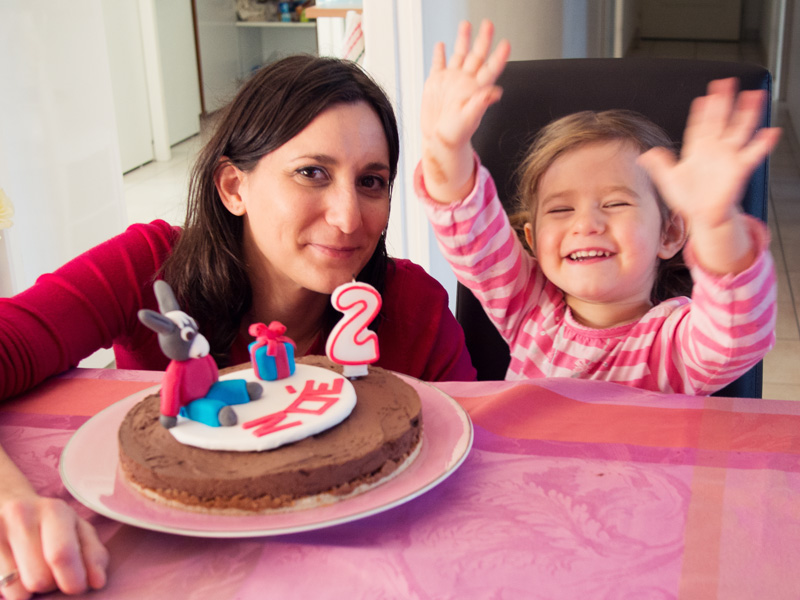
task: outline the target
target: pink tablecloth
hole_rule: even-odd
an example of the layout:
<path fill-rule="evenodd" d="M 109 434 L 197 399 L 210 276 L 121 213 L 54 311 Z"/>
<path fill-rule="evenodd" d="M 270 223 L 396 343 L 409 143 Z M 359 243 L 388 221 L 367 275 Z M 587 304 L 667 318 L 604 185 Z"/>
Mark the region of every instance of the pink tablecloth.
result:
<path fill-rule="evenodd" d="M 117 599 L 154 597 L 219 599 L 282 598 L 557 598 L 662 599 L 667 598 L 800 599 L 800 402 L 666 396 L 603 383 L 556 379 L 531 382 L 446 383 L 439 386 L 469 411 L 475 427 L 475 445 L 461 468 L 438 487 L 406 504 L 360 521 L 305 533 L 242 540 L 204 539 L 158 533 L 120 524 L 90 512 L 69 497 L 58 476 L 58 456 L 72 433 L 100 408 L 157 382 L 158 373 L 104 370 L 76 370 L 0 407 L 0 441 L 42 492 L 63 497 L 94 523 L 112 553 L 109 586 L 91 597 Z"/>

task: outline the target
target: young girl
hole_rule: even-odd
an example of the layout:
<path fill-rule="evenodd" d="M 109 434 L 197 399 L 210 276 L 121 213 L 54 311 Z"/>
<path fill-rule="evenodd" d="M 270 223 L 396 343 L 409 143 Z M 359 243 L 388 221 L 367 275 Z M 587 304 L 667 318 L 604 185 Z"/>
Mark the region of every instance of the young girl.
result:
<path fill-rule="evenodd" d="M 737 100 L 734 80 L 711 82 L 708 95 L 693 102 L 680 161 L 664 147 L 671 142 L 660 129 L 639 115 L 628 112 L 581 113 L 558 120 L 543 130 L 523 163 L 520 191 L 527 213 L 523 234 L 533 254 L 525 253 L 504 212 L 490 176 L 476 158 L 469 141 L 487 107 L 499 99 L 501 92 L 494 84 L 509 55 L 509 45 L 502 41 L 490 56 L 492 25 L 485 21 L 471 50 L 469 24 L 462 24 L 451 59 L 446 65 L 443 45 L 436 47 L 432 70 L 425 87 L 422 111 L 423 155 L 416 182 L 441 247 L 460 280 L 474 292 L 512 350 L 507 379 L 553 376 L 600 379 L 652 390 L 708 395 L 740 376 L 760 360 L 773 345 L 776 307 L 776 283 L 764 224 L 741 213 L 737 203 L 752 172 L 778 142 L 778 129 L 764 129 L 754 134 L 765 100 L 759 92 L 742 92 Z M 691 237 L 683 252 L 694 281 L 692 299 L 659 297 L 669 286 L 658 278 Z"/>

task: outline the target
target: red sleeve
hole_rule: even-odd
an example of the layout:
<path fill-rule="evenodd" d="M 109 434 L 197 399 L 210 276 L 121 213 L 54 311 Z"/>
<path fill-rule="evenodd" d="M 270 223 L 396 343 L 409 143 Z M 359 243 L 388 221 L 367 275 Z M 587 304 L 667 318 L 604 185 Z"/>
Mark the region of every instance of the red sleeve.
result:
<path fill-rule="evenodd" d="M 447 293 L 442 286 L 419 266 L 409 261 L 395 259 L 395 266 L 389 270 L 383 297 L 383 319 L 378 331 L 381 357 L 377 364 L 381 367 L 409 375 L 425 381 L 472 381 L 476 379 L 476 372 L 472 364 L 465 344 L 463 331 L 449 309 Z"/>
<path fill-rule="evenodd" d="M 148 224 L 134 224 L 123 233 L 77 257 L 53 273 L 41 276 L 34 285 L 14 297 L 0 300 L 0 399 L 20 394 L 52 375 L 60 373 L 74 366 L 100 348 L 115 346 L 118 366 L 124 368 L 165 368 L 168 361 L 158 349 L 156 336 L 138 321 L 137 313 L 140 308 L 157 308 L 152 289 L 152 281 L 179 236 L 180 230 L 161 220 Z M 129 359 L 153 354 L 153 366 Z"/>

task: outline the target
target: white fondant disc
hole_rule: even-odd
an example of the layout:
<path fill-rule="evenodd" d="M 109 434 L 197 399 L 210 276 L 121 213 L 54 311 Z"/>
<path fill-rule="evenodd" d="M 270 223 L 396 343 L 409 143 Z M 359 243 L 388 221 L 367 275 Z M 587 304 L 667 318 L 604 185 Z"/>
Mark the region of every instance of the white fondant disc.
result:
<path fill-rule="evenodd" d="M 295 372 L 291 377 L 275 381 L 265 381 L 258 379 L 251 368 L 221 376 L 220 380 L 241 379 L 259 382 L 262 386 L 262 395 L 259 399 L 230 407 L 236 412 L 238 421 L 236 425 L 228 427 L 212 427 L 179 416 L 177 425 L 169 430 L 176 440 L 184 444 L 212 450 L 243 451 L 255 451 L 270 450 L 314 435 L 337 425 L 351 413 L 356 403 L 356 392 L 350 381 L 331 370 L 297 363 Z M 257 435 L 258 426 L 244 428 L 248 422 L 277 414 L 266 427 L 271 431 L 265 435 Z M 307 394 L 301 401 L 300 396 L 304 389 L 318 390 L 318 394 Z M 342 390 L 337 393 L 331 392 L 340 385 Z M 293 411 L 292 406 L 301 408 L 302 412 Z M 320 415 L 312 411 L 323 411 Z M 289 409 L 284 415 L 279 414 Z"/>

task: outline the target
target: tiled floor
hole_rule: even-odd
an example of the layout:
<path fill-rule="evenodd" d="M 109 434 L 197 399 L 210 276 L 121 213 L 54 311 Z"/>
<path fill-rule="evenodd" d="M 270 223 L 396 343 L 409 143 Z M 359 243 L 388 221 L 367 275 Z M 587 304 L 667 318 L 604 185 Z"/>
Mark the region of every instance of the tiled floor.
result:
<path fill-rule="evenodd" d="M 763 395 L 768 398 L 800 400 L 800 323 L 797 316 L 800 311 L 800 145 L 785 112 L 778 107 L 775 123 L 784 128 L 784 135 L 778 148 L 771 159 L 769 220 L 773 238 L 772 250 L 776 263 L 779 284 L 778 341 L 775 347 L 765 359 Z M 174 147 L 172 160 L 165 162 L 153 162 L 125 175 L 124 182 L 129 221 L 134 222 L 163 218 L 171 223 L 179 224 L 183 222 L 189 166 L 200 147 L 200 135 Z M 643 41 L 633 50 L 632 55 L 668 56 L 683 58 L 705 58 L 719 60 L 742 60 L 760 62 L 760 54 L 755 44 Z"/>
<path fill-rule="evenodd" d="M 129 223 L 147 222 L 160 218 L 172 224 L 183 224 L 185 216 L 189 171 L 193 161 L 201 146 L 201 136 L 198 135 L 172 147 L 172 160 L 159 162 L 153 161 L 124 175 L 124 190 Z"/>
<path fill-rule="evenodd" d="M 793 129 L 784 111 L 779 110 L 776 123 L 784 128 L 784 135 L 770 162 L 770 199 L 768 220 L 772 234 L 772 253 L 775 260 L 778 280 L 778 318 L 776 347 L 765 357 L 763 395 L 768 398 L 800 400 L 800 325 L 797 314 L 800 310 L 800 146 L 798 142 L 797 129 Z"/>

